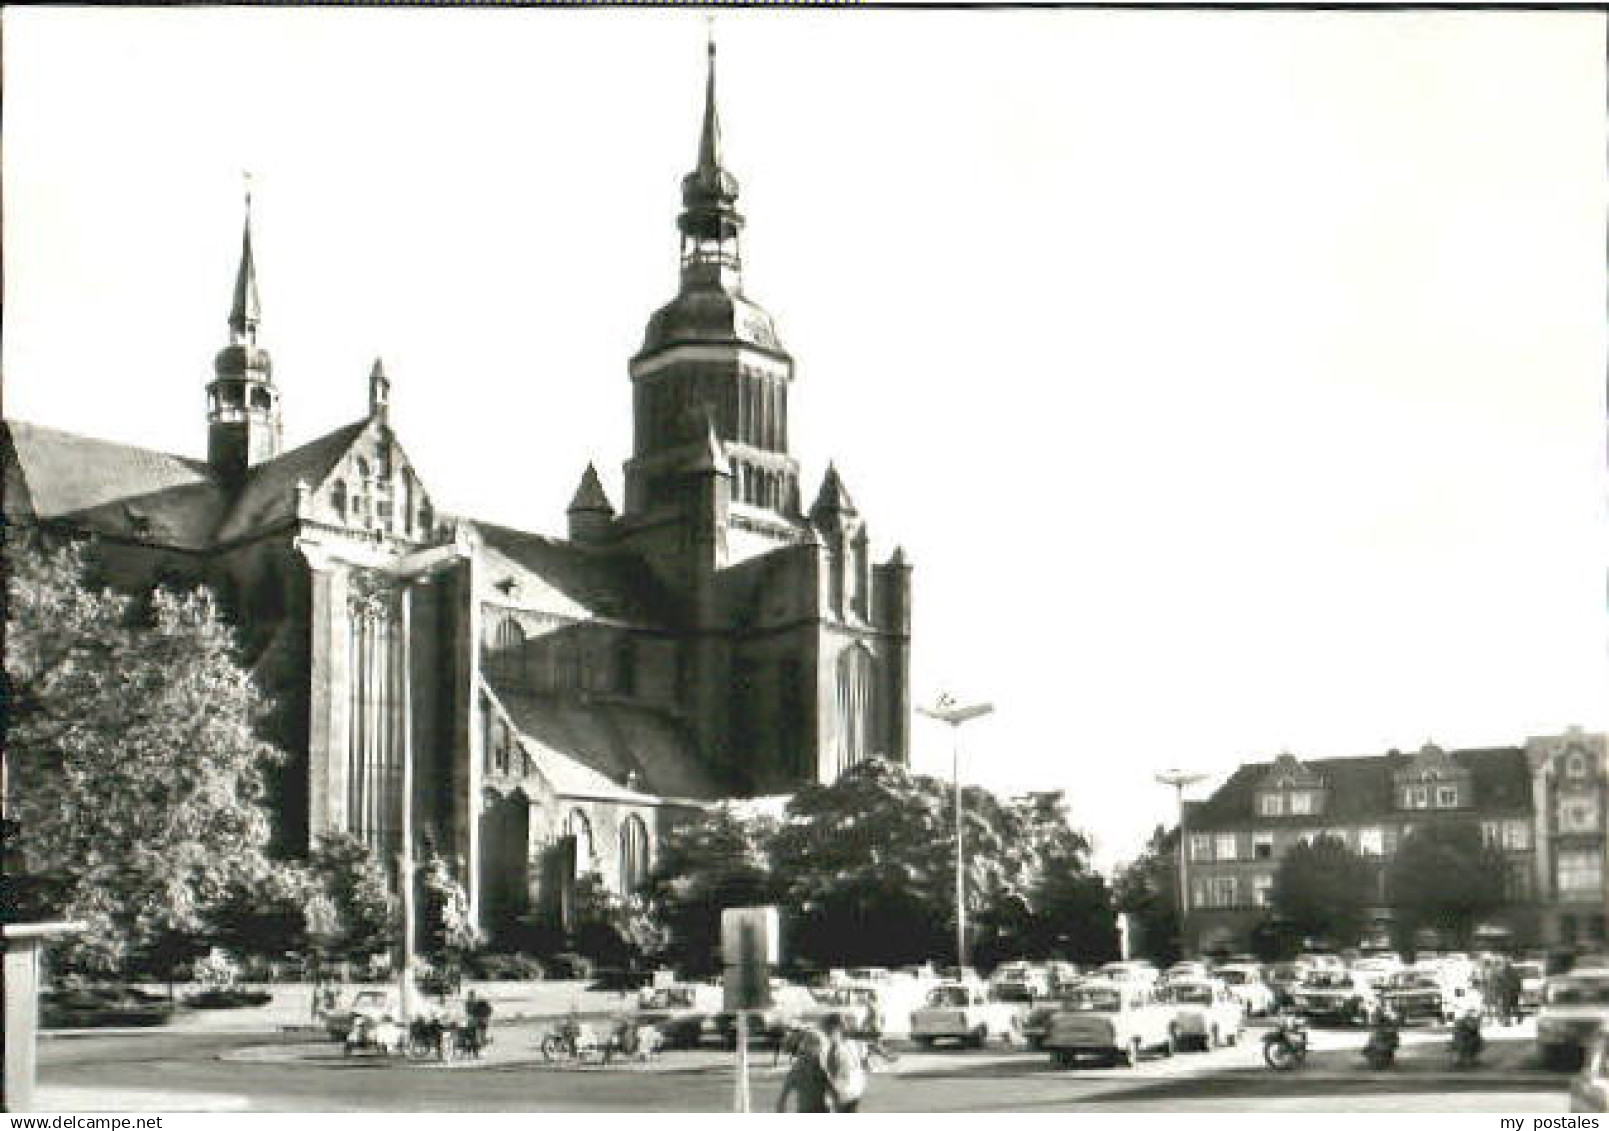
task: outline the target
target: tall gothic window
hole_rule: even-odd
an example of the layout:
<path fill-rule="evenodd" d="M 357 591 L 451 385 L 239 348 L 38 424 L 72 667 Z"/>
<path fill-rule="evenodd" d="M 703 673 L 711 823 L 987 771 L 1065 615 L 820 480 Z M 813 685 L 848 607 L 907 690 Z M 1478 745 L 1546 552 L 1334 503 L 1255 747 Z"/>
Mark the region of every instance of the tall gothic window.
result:
<path fill-rule="evenodd" d="M 575 869 L 574 874 L 577 879 L 596 870 L 595 851 L 590 821 L 582 810 L 578 808 L 572 810 L 566 820 L 566 834 L 573 838 L 575 846 Z"/>
<path fill-rule="evenodd" d="M 626 696 L 636 695 L 636 649 L 634 641 L 628 636 L 618 641 L 613 652 L 613 682 L 615 693 Z"/>
<path fill-rule="evenodd" d="M 841 653 L 837 663 L 835 699 L 835 723 L 836 747 L 832 770 L 834 778 L 870 756 L 874 749 L 875 691 L 875 661 L 865 645 L 855 644 Z"/>
<path fill-rule="evenodd" d="M 649 872 L 649 839 L 645 824 L 637 814 L 629 814 L 621 825 L 619 857 L 620 879 L 620 891 L 622 895 L 628 895 L 636 891 L 646 882 Z"/>
<path fill-rule="evenodd" d="M 582 685 L 582 662 L 578 640 L 572 635 L 561 634 L 553 648 L 553 684 L 556 690 L 578 690 Z"/>
<path fill-rule="evenodd" d="M 348 512 L 348 498 L 347 487 L 344 479 L 336 479 L 332 484 L 330 496 L 332 506 L 338 516 L 343 520 L 347 518 Z"/>
<path fill-rule="evenodd" d="M 499 623 L 494 644 L 491 666 L 493 674 L 501 681 L 519 683 L 524 682 L 526 637 L 520 624 L 511 616 L 505 618 Z"/>

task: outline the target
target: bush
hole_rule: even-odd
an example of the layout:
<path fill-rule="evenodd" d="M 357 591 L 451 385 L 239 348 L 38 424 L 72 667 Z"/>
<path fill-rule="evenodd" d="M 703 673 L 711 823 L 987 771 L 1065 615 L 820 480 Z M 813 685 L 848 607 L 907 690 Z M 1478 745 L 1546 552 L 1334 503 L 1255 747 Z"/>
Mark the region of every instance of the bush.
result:
<path fill-rule="evenodd" d="M 471 976 L 478 979 L 494 981 L 540 981 L 547 977 L 547 972 L 543 964 L 535 958 L 521 954 L 478 954 L 470 957 L 466 964 Z"/>
<path fill-rule="evenodd" d="M 191 994 L 184 999 L 184 1004 L 190 1007 L 200 1009 L 218 1009 L 252 1007 L 266 1005 L 272 1001 L 272 995 L 266 992 L 235 989 L 214 988 Z"/>
<path fill-rule="evenodd" d="M 583 980 L 591 978 L 596 967 L 592 959 L 574 952 L 564 952 L 548 957 L 547 964 L 553 978 L 567 980 Z"/>

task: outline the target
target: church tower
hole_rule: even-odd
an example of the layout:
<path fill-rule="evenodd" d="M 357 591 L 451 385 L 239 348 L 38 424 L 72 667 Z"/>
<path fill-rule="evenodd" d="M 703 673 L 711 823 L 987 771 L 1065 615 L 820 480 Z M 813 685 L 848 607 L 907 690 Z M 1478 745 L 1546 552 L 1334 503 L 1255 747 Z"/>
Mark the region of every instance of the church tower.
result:
<path fill-rule="evenodd" d="M 229 319 L 230 341 L 214 358 L 215 378 L 207 387 L 208 409 L 208 464 L 225 480 L 238 481 L 250 467 L 274 458 L 281 453 L 282 431 L 278 391 L 273 383 L 271 358 L 256 342 L 260 310 L 251 239 L 251 201 L 249 192 L 246 199 L 242 249 Z"/>
<path fill-rule="evenodd" d="M 729 494 L 723 523 L 730 531 L 721 552 L 735 561 L 800 540 L 803 530 L 796 462 L 788 453 L 787 404 L 794 363 L 780 342 L 771 316 L 743 293 L 740 237 L 745 220 L 737 209 L 738 181 L 723 165 L 716 95 L 716 52 L 710 43 L 704 112 L 695 168 L 682 181 L 683 210 L 678 221 L 681 245 L 679 294 L 650 318 L 642 348 L 629 364 L 634 390 L 634 447 L 627 465 L 623 521 L 628 530 L 673 521 L 707 524 L 711 515 L 686 512 L 724 506 L 707 481 L 713 444 L 728 473 Z"/>

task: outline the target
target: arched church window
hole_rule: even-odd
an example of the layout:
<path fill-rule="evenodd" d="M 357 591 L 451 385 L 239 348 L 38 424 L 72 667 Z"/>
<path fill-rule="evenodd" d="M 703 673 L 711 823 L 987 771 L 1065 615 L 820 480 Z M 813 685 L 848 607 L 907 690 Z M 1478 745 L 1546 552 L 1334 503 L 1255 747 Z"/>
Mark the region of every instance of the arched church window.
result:
<path fill-rule="evenodd" d="M 582 810 L 578 808 L 571 811 L 566 819 L 566 834 L 573 839 L 575 848 L 574 859 L 574 875 L 577 879 L 596 870 L 595 850 L 590 821 Z"/>
<path fill-rule="evenodd" d="M 496 677 L 505 682 L 523 683 L 525 675 L 525 660 L 526 638 L 522 626 L 510 615 L 499 623 L 495 639 L 491 667 Z"/>
<path fill-rule="evenodd" d="M 402 478 L 402 518 L 405 530 L 410 535 L 414 534 L 416 521 L 415 508 L 415 491 L 414 478 L 411 472 L 405 471 Z"/>
<path fill-rule="evenodd" d="M 427 498 L 420 503 L 418 510 L 419 516 L 418 522 L 422 535 L 428 538 L 434 534 L 434 525 L 435 521 L 433 509 Z"/>
<path fill-rule="evenodd" d="M 649 875 L 649 839 L 645 824 L 637 814 L 629 814 L 621 825 L 619 856 L 619 890 L 622 895 L 629 895 L 643 886 Z"/>
<path fill-rule="evenodd" d="M 336 479 L 331 486 L 330 500 L 333 508 L 338 516 L 343 519 L 347 518 L 349 502 L 347 487 L 344 479 Z"/>
<path fill-rule="evenodd" d="M 360 478 L 366 482 L 371 478 L 371 468 L 369 462 L 364 458 L 360 456 L 355 459 L 355 465 Z"/>
<path fill-rule="evenodd" d="M 869 650 L 863 644 L 855 644 L 839 655 L 836 672 L 834 734 L 836 738 L 832 771 L 834 778 L 871 756 L 875 746 L 876 694 L 875 662 Z"/>
<path fill-rule="evenodd" d="M 393 472 L 393 458 L 391 445 L 383 439 L 377 442 L 375 453 L 379 477 L 383 479 L 389 479 Z"/>
<path fill-rule="evenodd" d="M 1566 776 L 1576 780 L 1586 776 L 1587 769 L 1585 756 L 1578 750 L 1572 750 L 1566 759 Z"/>
<path fill-rule="evenodd" d="M 258 387 L 253 389 L 251 396 L 251 402 L 253 407 L 258 409 L 267 410 L 272 408 L 272 397 L 266 389 Z"/>

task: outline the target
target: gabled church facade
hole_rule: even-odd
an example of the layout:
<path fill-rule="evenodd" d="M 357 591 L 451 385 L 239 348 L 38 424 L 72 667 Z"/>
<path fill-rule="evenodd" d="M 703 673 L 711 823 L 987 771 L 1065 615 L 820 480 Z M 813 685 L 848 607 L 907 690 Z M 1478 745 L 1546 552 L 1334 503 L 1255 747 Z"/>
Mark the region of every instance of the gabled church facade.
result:
<path fill-rule="evenodd" d="M 874 564 L 866 524 L 836 469 L 830 468 L 807 511 L 787 434 L 793 363 L 770 316 L 743 292 L 737 183 L 722 161 L 712 49 L 697 163 L 683 183 L 679 292 L 653 316 L 628 372 L 634 391 L 633 445 L 618 509 L 589 465 L 568 510 L 566 538 L 516 530 L 440 511 L 388 421 L 391 385 L 379 361 L 369 376 L 367 416 L 290 451 L 282 451 L 282 407 L 269 353 L 257 340 L 261 316 L 248 213 L 226 345 L 208 387 L 206 460 L 107 443 L 17 421 L 4 424 L 5 520 L 58 536 L 92 539 L 97 564 L 111 582 L 131 590 L 165 580 L 209 584 L 240 629 L 246 655 L 278 705 L 278 737 L 291 755 L 278 789 L 279 835 L 294 850 L 329 832 L 352 832 L 392 859 L 408 822 L 418 849 L 438 851 L 459 867 L 478 919 L 496 941 L 522 922 L 562 922 L 575 879 L 592 871 L 621 893 L 645 880 L 666 829 L 720 799 L 789 792 L 875 756 L 908 759 L 910 570 L 901 552 Z"/>

